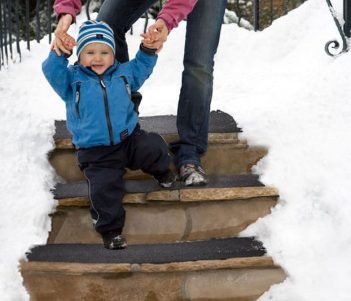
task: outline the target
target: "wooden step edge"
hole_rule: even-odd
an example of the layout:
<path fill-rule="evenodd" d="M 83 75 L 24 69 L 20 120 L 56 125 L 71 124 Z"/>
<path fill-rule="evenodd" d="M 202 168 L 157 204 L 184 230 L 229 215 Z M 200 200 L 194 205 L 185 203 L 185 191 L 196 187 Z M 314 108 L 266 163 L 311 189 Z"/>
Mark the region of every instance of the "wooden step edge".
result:
<path fill-rule="evenodd" d="M 128 193 L 124 196 L 123 201 L 124 204 L 149 204 L 157 202 L 160 202 L 172 204 L 184 202 L 210 202 L 217 201 L 240 200 L 247 200 L 262 197 L 279 197 L 278 190 L 273 187 L 246 187 L 224 188 L 210 188 L 188 189 L 155 191 L 147 193 Z M 80 197 L 73 197 L 58 199 L 58 206 L 63 207 L 84 207 L 89 206 L 89 199 L 85 196 Z"/>
<path fill-rule="evenodd" d="M 272 258 L 268 256 L 257 256 L 255 257 L 249 257 L 233 258 L 221 260 L 203 260 L 183 262 L 179 262 L 160 264 L 151 264 L 147 263 L 143 264 L 113 263 L 109 264 L 103 263 L 80 263 L 31 261 L 21 260 L 20 267 L 22 272 L 53 273 L 58 273 L 75 275 L 90 274 L 98 274 L 100 273 L 109 274 L 132 272 L 155 273 L 164 272 L 197 271 L 206 270 L 232 269 L 253 268 L 280 268 L 274 264 Z"/>
<path fill-rule="evenodd" d="M 239 133 L 208 133 L 208 141 L 210 144 L 213 143 L 239 143 L 238 134 Z M 172 141 L 173 141 L 180 138 L 179 137 L 178 135 L 171 137 Z"/>
<path fill-rule="evenodd" d="M 263 186 L 265 187 L 247 187 L 225 188 L 204 188 L 188 189 L 184 189 L 180 190 L 180 201 L 186 202 L 207 201 L 214 201 L 237 200 L 250 199 L 260 197 L 278 197 L 279 195 L 277 188 Z"/>

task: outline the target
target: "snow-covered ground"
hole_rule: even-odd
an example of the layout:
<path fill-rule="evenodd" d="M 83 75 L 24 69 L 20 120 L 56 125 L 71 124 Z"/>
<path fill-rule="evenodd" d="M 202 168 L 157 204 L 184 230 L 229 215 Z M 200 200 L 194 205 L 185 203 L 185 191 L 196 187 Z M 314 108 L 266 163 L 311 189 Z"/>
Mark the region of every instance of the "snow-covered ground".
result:
<path fill-rule="evenodd" d="M 324 43 L 339 36 L 325 1 L 309 0 L 262 32 L 248 31 L 235 25 L 224 25 L 215 65 L 215 88 L 212 105 L 213 110 L 222 110 L 232 115 L 244 131 L 242 135 L 252 145 L 265 145 L 270 152 L 254 169 L 265 184 L 278 188 L 280 195 L 279 203 L 268 216 L 259 220 L 241 234 L 255 235 L 262 241 L 275 262 L 283 268 L 289 276 L 286 281 L 271 288 L 260 300 L 289 301 L 350 301 L 349 282 L 351 278 L 351 205 L 348 187 L 351 176 L 351 141 L 349 131 L 351 127 L 351 52 L 332 58 L 324 52 Z M 55 175 L 47 160 L 47 154 L 53 147 L 54 119 L 65 119 L 64 105 L 47 83 L 41 72 L 41 63 L 48 54 L 49 46 L 46 37 L 40 44 L 32 43 L 30 52 L 23 50 L 23 60 L 0 71 L 0 141 L 0 199 L 2 207 L 0 211 L 0 299 L 6 301 L 28 300 L 29 296 L 23 287 L 18 262 L 33 244 L 45 244 L 51 224 L 48 214 L 54 210 L 56 204 L 50 191 L 54 184 Z M 141 115 L 176 114 L 181 74 L 185 27 L 184 23 L 171 33 L 161 53 L 154 73 L 141 90 L 144 97 L 141 107 Z M 142 22 L 134 26 L 134 35 L 128 37 L 132 57 L 141 41 L 138 34 L 142 29 Z M 342 0 L 334 2 L 339 18 L 342 14 Z M 72 33 L 77 32 L 77 27 L 72 27 Z M 80 15 L 78 24 L 84 19 Z"/>

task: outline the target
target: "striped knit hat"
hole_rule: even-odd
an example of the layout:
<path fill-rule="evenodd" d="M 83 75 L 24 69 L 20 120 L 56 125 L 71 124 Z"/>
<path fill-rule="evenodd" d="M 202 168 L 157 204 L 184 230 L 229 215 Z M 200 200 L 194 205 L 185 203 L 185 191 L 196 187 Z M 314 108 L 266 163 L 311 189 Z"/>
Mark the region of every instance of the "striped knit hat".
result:
<path fill-rule="evenodd" d="M 77 56 L 79 59 L 79 56 L 84 47 L 91 43 L 95 43 L 96 42 L 105 44 L 111 47 L 115 54 L 115 43 L 113 30 L 111 28 L 108 24 L 102 21 L 96 20 L 87 20 L 80 26 L 79 33 L 77 40 Z"/>

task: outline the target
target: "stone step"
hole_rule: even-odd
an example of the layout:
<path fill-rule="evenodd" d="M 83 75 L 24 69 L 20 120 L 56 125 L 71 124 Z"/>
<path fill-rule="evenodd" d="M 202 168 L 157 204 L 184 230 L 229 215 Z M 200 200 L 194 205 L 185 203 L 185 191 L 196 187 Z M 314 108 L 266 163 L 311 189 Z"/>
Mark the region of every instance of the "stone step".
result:
<path fill-rule="evenodd" d="M 223 300 L 254 301 L 274 284 L 282 281 L 287 277 L 280 267 L 274 265 L 270 257 L 265 256 L 265 251 L 261 243 L 251 238 L 229 238 L 215 240 L 151 245 L 133 245 L 124 250 L 112 251 L 104 249 L 101 244 L 97 245 L 83 244 L 71 244 L 38 246 L 29 253 L 26 261 L 21 261 L 21 272 L 24 280 L 24 284 L 33 300 L 57 300 L 59 295 L 61 300 L 118 300 L 122 301 L 155 300 L 161 301 L 184 300 Z"/>
<path fill-rule="evenodd" d="M 237 127 L 233 118 L 229 115 L 220 111 L 214 111 L 210 113 L 209 136 L 209 144 L 207 153 L 202 157 L 202 164 L 209 175 L 221 175 L 244 174 L 250 173 L 251 167 L 257 163 L 262 157 L 266 155 L 267 151 L 264 147 L 249 147 L 246 142 L 238 140 L 238 135 L 242 130 Z M 58 175 L 68 182 L 83 181 L 84 177 L 77 165 L 77 160 L 71 140 L 71 136 L 67 130 L 65 121 L 56 121 L 56 132 L 54 136 L 56 147 L 49 155 L 50 162 L 56 171 Z M 143 129 L 161 134 L 167 142 L 173 141 L 177 139 L 176 116 L 170 115 L 164 116 L 140 117 L 140 123 Z M 131 179 L 146 178 L 147 176 L 139 171 L 127 171 L 126 178 Z"/>
<path fill-rule="evenodd" d="M 262 147 L 250 147 L 246 145 L 236 144 L 210 144 L 207 152 L 201 159 L 203 167 L 209 175 L 223 175 L 244 174 L 248 174 L 251 172 L 251 168 L 262 158 L 266 155 L 267 150 Z M 73 149 L 54 149 L 49 155 L 49 159 L 58 176 L 68 182 L 72 182 L 84 180 L 84 176 L 78 167 L 77 159 Z M 140 179 L 147 178 L 149 177 L 140 171 L 132 171 L 128 170 L 124 178 L 131 179 Z M 172 168 L 175 172 L 175 168 L 172 165 Z"/>
<path fill-rule="evenodd" d="M 209 125 L 209 134 L 219 134 L 216 139 L 224 142 L 231 139 L 237 139 L 237 133 L 241 133 L 241 129 L 237 127 L 235 120 L 228 114 L 218 110 L 210 112 Z M 176 116 L 172 115 L 161 115 L 159 116 L 139 117 L 139 123 L 144 130 L 158 133 L 168 139 L 177 138 Z M 66 120 L 55 121 L 56 131 L 54 135 L 54 139 L 58 148 L 72 148 L 71 136 L 66 127 Z"/>
<path fill-rule="evenodd" d="M 172 189 L 162 189 L 152 180 L 127 180 L 124 202 L 127 215 L 124 233 L 130 244 L 171 242 L 180 241 L 189 241 L 214 238 L 235 236 L 249 225 L 270 212 L 271 208 L 275 206 L 278 196 L 277 190 L 271 187 L 266 187 L 258 181 L 257 175 L 236 175 L 234 176 L 210 176 L 208 185 L 196 188 L 185 187 L 181 183 L 177 182 Z M 58 207 L 52 218 L 52 230 L 47 242 L 52 244 L 65 243 L 101 243 L 101 238 L 93 228 L 88 210 L 88 188 L 86 182 L 79 182 L 66 184 L 58 184 L 55 191 L 55 196 L 58 201 Z"/>

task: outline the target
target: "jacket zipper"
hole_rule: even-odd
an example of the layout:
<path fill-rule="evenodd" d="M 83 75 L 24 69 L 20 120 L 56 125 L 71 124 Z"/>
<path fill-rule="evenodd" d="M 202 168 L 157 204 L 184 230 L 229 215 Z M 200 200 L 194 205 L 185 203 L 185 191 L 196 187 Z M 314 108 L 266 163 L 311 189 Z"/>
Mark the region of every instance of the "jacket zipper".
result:
<path fill-rule="evenodd" d="M 125 85 L 129 98 L 131 99 L 131 89 L 126 77 L 123 75 L 122 76 L 121 74 L 120 79 L 121 77 Z"/>
<path fill-rule="evenodd" d="M 113 136 L 112 125 L 110 117 L 110 114 L 108 106 L 108 101 L 106 89 L 106 86 L 101 76 L 99 76 L 100 84 L 102 88 L 104 101 L 105 113 L 107 122 L 108 132 L 109 130 L 110 145 L 114 145 Z"/>
<path fill-rule="evenodd" d="M 80 92 L 81 82 L 77 82 L 76 90 L 75 99 L 75 109 L 79 119 L 80 119 L 80 112 L 79 108 L 80 98 Z"/>

